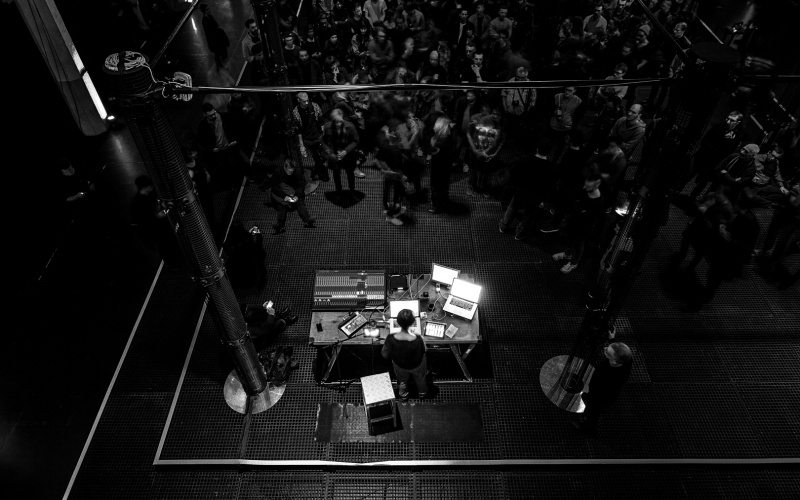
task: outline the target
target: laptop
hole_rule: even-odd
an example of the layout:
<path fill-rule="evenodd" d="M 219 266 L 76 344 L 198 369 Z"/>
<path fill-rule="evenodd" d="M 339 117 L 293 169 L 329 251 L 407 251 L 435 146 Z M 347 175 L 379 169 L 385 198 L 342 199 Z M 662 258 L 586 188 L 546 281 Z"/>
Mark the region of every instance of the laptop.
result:
<path fill-rule="evenodd" d="M 442 285 L 448 287 L 452 286 L 453 280 L 459 277 L 459 270 L 450 268 L 434 263 L 433 262 L 432 267 L 431 281 Z"/>
<path fill-rule="evenodd" d="M 482 290 L 482 286 L 456 278 L 454 279 L 450 294 L 443 308 L 444 311 L 469 320 L 472 320 L 477 309 L 478 301 Z"/>
<path fill-rule="evenodd" d="M 420 305 L 419 300 L 398 300 L 396 301 L 390 301 L 389 304 L 390 311 L 389 330 L 391 334 L 398 333 L 403 329 L 397 324 L 396 320 L 397 316 L 401 310 L 406 309 L 411 310 L 416 320 L 415 325 L 413 325 L 409 328 L 409 332 L 415 334 L 420 334 L 421 330 L 420 313 Z"/>

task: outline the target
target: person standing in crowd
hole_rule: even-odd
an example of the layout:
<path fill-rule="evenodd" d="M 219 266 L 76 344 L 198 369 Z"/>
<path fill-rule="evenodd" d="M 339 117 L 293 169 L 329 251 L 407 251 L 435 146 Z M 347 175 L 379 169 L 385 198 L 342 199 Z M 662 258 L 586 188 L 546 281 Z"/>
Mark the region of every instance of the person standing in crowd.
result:
<path fill-rule="evenodd" d="M 490 77 L 489 68 L 484 63 L 484 54 L 476 52 L 472 55 L 472 60 L 465 61 L 465 65 L 462 69 L 459 79 L 460 82 L 465 83 L 480 83 L 491 80 Z"/>
<path fill-rule="evenodd" d="M 351 123 L 345 120 L 341 109 L 335 108 L 330 113 L 331 121 L 324 124 L 323 131 L 323 144 L 327 155 L 329 166 L 333 173 L 337 199 L 341 200 L 342 194 L 341 169 L 345 170 L 349 188 L 351 195 L 355 188 L 355 171 L 357 158 L 355 152 L 359 142 L 359 136 L 355 126 Z"/>
<path fill-rule="evenodd" d="M 620 100 L 624 99 L 628 90 L 628 85 L 615 85 L 613 86 L 605 86 L 597 88 L 597 91 L 595 97 L 597 107 L 603 107 L 609 98 L 615 97 Z M 615 66 L 613 75 L 606 77 L 606 80 L 621 80 L 625 78 L 628 68 L 626 64 L 620 63 Z"/>
<path fill-rule="evenodd" d="M 765 154 L 755 154 L 755 174 L 750 182 L 745 185 L 743 191 L 743 203 L 748 206 L 764 208 L 780 203 L 790 192 L 785 186 L 781 173 L 780 160 L 783 155 L 783 149 L 776 144 Z"/>
<path fill-rule="evenodd" d="M 681 266 L 686 259 L 690 248 L 694 248 L 694 257 L 687 267 L 683 270 L 692 272 L 702 259 L 711 253 L 713 247 L 718 246 L 714 241 L 720 237 L 721 230 L 725 228 L 734 217 L 734 206 L 723 191 L 708 193 L 698 208 L 699 215 L 691 221 L 683 232 L 679 250 L 670 257 L 671 263 L 677 270 L 681 270 Z"/>
<path fill-rule="evenodd" d="M 487 39 L 491 32 L 498 34 L 504 31 L 507 33 L 507 38 L 510 39 L 513 33 L 513 28 L 514 24 L 512 20 L 507 17 L 508 11 L 508 6 L 501 6 L 498 10 L 498 16 L 490 21 L 487 31 L 482 36 L 483 39 Z"/>
<path fill-rule="evenodd" d="M 374 28 L 381 27 L 386 17 L 387 6 L 384 0 L 366 0 L 363 6 L 364 15 Z"/>
<path fill-rule="evenodd" d="M 583 29 L 586 36 L 591 36 L 595 34 L 597 29 L 605 31 L 607 25 L 607 21 L 603 15 L 604 9 L 602 4 L 598 3 L 594 5 L 594 12 L 583 19 Z"/>
<path fill-rule="evenodd" d="M 358 32 L 351 37 L 348 52 L 351 61 L 350 66 L 357 69 L 365 67 L 366 63 L 366 59 L 369 53 L 368 45 L 373 41 L 369 26 L 361 25 Z"/>
<path fill-rule="evenodd" d="M 689 172 L 685 179 L 684 186 L 692 179 L 697 177 L 696 183 L 708 182 L 708 177 L 715 166 L 723 159 L 736 151 L 742 141 L 743 128 L 742 123 L 744 115 L 737 111 L 732 111 L 727 117 L 724 123 L 715 124 L 704 135 L 697 151 L 691 158 Z"/>
<path fill-rule="evenodd" d="M 626 158 L 629 160 L 636 147 L 644 138 L 646 126 L 641 118 L 642 108 L 641 104 L 632 104 L 624 117 L 619 118 L 611 129 L 610 137 L 616 141 L 624 153 Z"/>
<path fill-rule="evenodd" d="M 475 28 L 475 36 L 478 41 L 484 40 L 488 32 L 491 19 L 485 12 L 485 1 L 479 1 L 475 3 L 475 13 L 470 16 L 468 20 Z"/>
<path fill-rule="evenodd" d="M 298 51 L 298 64 L 296 73 L 298 85 L 303 86 L 316 86 L 323 83 L 323 72 L 318 62 L 311 58 L 309 51 L 303 48 Z M 320 100 L 324 98 L 323 94 L 315 93 L 315 100 Z"/>
<path fill-rule="evenodd" d="M 246 35 L 242 40 L 242 54 L 244 58 L 248 63 L 252 63 L 255 61 L 262 62 L 264 58 L 263 52 L 261 49 L 260 33 L 256 21 L 253 19 L 249 19 L 245 21 L 245 27 L 247 31 Z M 257 51 L 253 51 L 255 47 L 259 47 Z"/>
<path fill-rule="evenodd" d="M 340 40 L 339 34 L 335 32 L 331 32 L 322 49 L 322 57 L 326 59 L 329 57 L 333 57 L 338 60 L 345 60 L 346 56 L 346 47 Z"/>
<path fill-rule="evenodd" d="M 601 414 L 607 407 L 612 405 L 617 400 L 622 388 L 629 378 L 631 373 L 633 358 L 631 350 L 627 345 L 621 342 L 615 342 L 608 345 L 603 351 L 603 357 L 596 365 L 588 386 L 588 392 L 582 393 L 581 398 L 585 405 L 584 411 L 577 421 L 572 421 L 572 425 L 588 434 L 592 435 L 596 433 Z"/>
<path fill-rule="evenodd" d="M 283 168 L 274 175 L 271 189 L 272 204 L 278 212 L 273 234 L 278 235 L 285 232 L 285 225 L 288 211 L 295 209 L 307 228 L 315 228 L 315 219 L 310 217 L 305 202 L 305 189 L 306 181 L 303 173 L 294 160 L 288 159 L 284 163 Z"/>
<path fill-rule="evenodd" d="M 405 173 L 408 178 L 414 186 L 414 192 L 410 195 L 418 199 L 422 195 L 421 175 L 423 167 L 424 155 L 421 145 L 424 134 L 424 125 L 415 115 L 412 110 L 407 110 L 401 113 L 402 122 L 398 124 L 395 130 L 398 141 L 398 146 L 404 157 Z"/>
<path fill-rule="evenodd" d="M 361 28 L 366 28 L 367 33 L 371 33 L 373 29 L 373 26 L 369 20 L 364 16 L 364 12 L 361 5 L 357 4 L 353 6 L 353 12 L 339 28 L 339 32 L 342 38 L 349 40 L 355 35 L 361 32 Z"/>
<path fill-rule="evenodd" d="M 200 106 L 205 118 L 199 122 L 197 136 L 198 144 L 210 160 L 211 172 L 213 176 L 220 179 L 222 184 L 233 189 L 237 187 L 243 177 L 247 172 L 249 165 L 249 160 L 239 147 L 236 139 L 230 136 L 229 124 L 227 115 L 216 111 L 211 103 L 207 102 Z"/>
<path fill-rule="evenodd" d="M 468 9 L 463 7 L 458 10 L 458 16 L 457 20 L 449 25 L 446 29 L 445 34 L 449 41 L 451 50 L 455 53 L 462 52 L 467 40 L 467 33 L 470 29 L 474 34 L 475 30 L 474 26 L 468 19 Z"/>
<path fill-rule="evenodd" d="M 428 54 L 428 60 L 421 65 L 417 72 L 417 80 L 421 82 L 423 79 L 427 78 L 429 83 L 440 84 L 447 83 L 448 80 L 447 71 L 440 63 L 440 56 L 438 51 L 434 50 Z"/>
<path fill-rule="evenodd" d="M 403 221 L 397 216 L 403 215 L 405 211 L 403 204 L 407 179 L 404 173 L 404 164 L 406 160 L 398 146 L 398 140 L 393 129 L 394 124 L 390 122 L 382 127 L 377 153 L 375 158 L 383 178 L 383 213 L 387 222 L 397 226 L 403 225 Z"/>
<path fill-rule="evenodd" d="M 489 73 L 490 81 L 495 82 L 503 81 L 507 79 L 509 74 L 509 70 L 510 60 L 512 56 L 511 48 L 508 39 L 508 32 L 503 30 L 497 33 L 497 38 L 491 46 L 485 51 L 489 62 Z"/>
<path fill-rule="evenodd" d="M 420 400 L 428 396 L 426 352 L 427 348 L 421 334 L 411 334 L 408 329 L 415 324 L 415 317 L 409 309 L 404 309 L 399 312 L 396 320 L 401 329 L 399 333 L 389 335 L 386 340 L 381 351 L 382 357 L 391 361 L 397 379 L 399 397 L 402 402 L 407 402 L 409 395 L 409 381 L 413 378 Z"/>
<path fill-rule="evenodd" d="M 788 193 L 783 201 L 778 204 L 774 211 L 766 233 L 762 248 L 754 252 L 760 268 L 764 273 L 772 273 L 787 255 L 800 252 L 800 169 L 796 169 L 793 176 L 787 181 Z M 779 287 L 786 289 L 800 278 L 800 271 L 796 271 L 793 275 L 787 275 L 782 278 Z"/>
<path fill-rule="evenodd" d="M 556 95 L 554 99 L 555 109 L 550 121 L 551 140 L 554 147 L 551 157 L 554 162 L 558 163 L 565 146 L 568 133 L 573 129 L 576 113 L 582 102 L 581 98 L 575 95 L 575 87 L 565 87 L 563 92 Z"/>
<path fill-rule="evenodd" d="M 324 158 L 325 153 L 322 141 L 323 131 L 322 111 L 318 104 L 311 102 L 306 92 L 299 92 L 297 96 L 298 105 L 294 107 L 292 114 L 295 126 L 298 132 L 299 149 L 302 157 L 307 158 L 310 149 L 314 163 L 310 178 L 313 183 L 319 180 L 328 182 L 329 178 Z"/>
<path fill-rule="evenodd" d="M 578 130 L 573 130 L 568 136 L 568 146 L 563 155 L 562 160 L 557 170 L 558 174 L 556 193 L 553 204 L 554 209 L 551 221 L 543 223 L 540 228 L 540 232 L 546 234 L 558 232 L 564 219 L 571 207 L 571 202 L 577 190 L 582 189 L 584 169 L 591 155 L 591 149 L 587 147 L 585 137 Z"/>
<path fill-rule="evenodd" d="M 431 168 L 430 177 L 432 206 L 427 211 L 434 214 L 447 211 L 449 204 L 449 188 L 450 174 L 455 142 L 455 134 L 453 130 L 456 124 L 446 117 L 442 116 L 436 119 L 433 129 L 433 134 L 430 140 L 430 162 Z"/>
<path fill-rule="evenodd" d="M 482 196 L 486 199 L 490 197 L 488 182 L 488 175 L 494 168 L 496 155 L 503 149 L 506 139 L 500 117 L 499 110 L 490 108 L 487 114 L 482 113 L 473 117 L 467 136 L 470 158 L 469 181 L 467 196 Z"/>
<path fill-rule="evenodd" d="M 298 82 L 299 78 L 298 72 L 300 47 L 295 42 L 295 34 L 291 32 L 288 32 L 283 35 L 284 45 L 282 49 L 285 63 L 287 68 L 288 77 L 290 82 Z"/>
<path fill-rule="evenodd" d="M 499 232 L 506 234 L 511 234 L 510 225 L 515 217 L 519 215 L 520 211 L 524 212 L 515 231 L 515 240 L 521 241 L 529 236 L 530 227 L 540 203 L 553 193 L 555 181 L 555 171 L 552 163 L 548 158 L 552 146 L 547 138 L 540 140 L 535 156 L 529 161 L 520 162 L 513 168 L 509 183 L 511 197 L 507 208 L 499 224 Z"/>
<path fill-rule="evenodd" d="M 536 89 L 532 88 L 506 88 L 501 91 L 502 101 L 511 131 L 520 125 L 524 122 L 524 118 L 535 106 L 537 95 Z M 528 68 L 524 66 L 518 66 L 515 72 L 515 77 L 511 78 L 508 82 L 517 82 L 528 81 Z"/>
<path fill-rule="evenodd" d="M 738 153 L 734 153 L 725 158 L 704 176 L 698 175 L 697 184 L 691 193 L 689 197 L 697 198 L 709 183 L 711 184 L 711 191 L 715 191 L 722 184 L 732 189 L 730 197 L 735 200 L 745 183 L 749 183 L 756 173 L 755 156 L 760 152 L 757 144 L 746 144 Z"/>
<path fill-rule="evenodd" d="M 222 69 L 227 64 L 228 56 L 228 48 L 230 44 L 229 38 L 225 32 L 218 24 L 216 20 L 210 12 L 207 4 L 200 4 L 200 10 L 202 14 L 202 25 L 209 49 L 215 56 L 215 62 L 218 70 Z"/>
<path fill-rule="evenodd" d="M 587 241 L 594 231 L 604 212 L 604 201 L 600 190 L 601 180 L 601 174 L 596 164 L 591 164 L 584 172 L 584 179 L 583 188 L 578 194 L 567 220 L 566 234 L 570 245 L 567 250 L 556 253 L 552 257 L 555 262 L 567 261 L 559 270 L 567 275 L 577 268 L 586 248 Z"/>
<path fill-rule="evenodd" d="M 324 62 L 325 64 L 323 75 L 323 85 L 344 85 L 349 84 L 350 76 L 346 69 L 341 67 L 337 57 L 331 55 L 326 57 Z"/>
<path fill-rule="evenodd" d="M 309 25 L 307 29 L 305 38 L 302 42 L 302 47 L 307 50 L 313 61 L 317 62 L 318 64 L 322 64 L 322 44 L 313 25 Z"/>
<path fill-rule="evenodd" d="M 459 159 L 463 162 L 462 166 L 463 172 L 469 172 L 469 165 L 467 162 L 469 151 L 465 146 L 467 142 L 467 137 L 472 116 L 476 114 L 479 107 L 477 100 L 478 95 L 478 91 L 473 89 L 469 89 L 464 96 L 460 97 L 456 102 L 453 118 L 457 133 L 455 139 L 455 145 L 456 151 L 460 158 L 454 158 L 455 165 Z"/>
<path fill-rule="evenodd" d="M 369 59 L 376 68 L 378 81 L 383 81 L 391 69 L 395 57 L 394 48 L 392 42 L 388 40 L 384 29 L 380 28 L 375 31 L 375 38 L 368 44 L 369 55 Z M 366 1 L 371 2 L 371 0 Z"/>
<path fill-rule="evenodd" d="M 607 212 L 616 204 L 618 194 L 625 179 L 625 171 L 627 167 L 627 161 L 624 153 L 617 141 L 612 139 L 608 141 L 606 147 L 596 156 L 595 160 L 600 171 L 602 180 L 601 187 Z"/>

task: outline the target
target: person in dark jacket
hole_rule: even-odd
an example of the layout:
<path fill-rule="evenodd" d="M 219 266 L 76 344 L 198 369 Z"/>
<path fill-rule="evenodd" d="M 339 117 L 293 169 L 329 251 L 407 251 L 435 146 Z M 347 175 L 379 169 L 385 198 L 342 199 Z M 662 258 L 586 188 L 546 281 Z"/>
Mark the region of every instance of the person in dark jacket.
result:
<path fill-rule="evenodd" d="M 731 154 L 718 163 L 713 170 L 709 171 L 706 175 L 699 174 L 696 185 L 689 196 L 697 198 L 709 183 L 711 183 L 710 191 L 715 191 L 721 184 L 731 188 L 730 198 L 735 200 L 742 188 L 753 179 L 756 172 L 755 157 L 759 152 L 759 146 L 755 144 L 747 144 L 737 153 Z"/>
<path fill-rule="evenodd" d="M 535 156 L 529 161 L 520 162 L 512 168 L 509 184 L 511 197 L 507 208 L 499 224 L 499 232 L 506 234 L 512 234 L 510 224 L 520 211 L 524 211 L 515 230 L 515 239 L 519 241 L 524 240 L 529 234 L 530 225 L 537 211 L 539 204 L 549 198 L 555 190 L 556 172 L 553 164 L 548 158 L 552 145 L 546 137 L 539 142 Z"/>
<path fill-rule="evenodd" d="M 430 139 L 431 171 L 430 176 L 432 205 L 427 212 L 436 213 L 447 211 L 449 204 L 449 187 L 451 166 L 454 152 L 455 138 L 455 123 L 445 116 L 440 116 L 436 121 L 433 127 L 433 135 Z"/>
<path fill-rule="evenodd" d="M 601 174 L 596 164 L 592 164 L 584 171 L 584 178 L 583 189 L 579 192 L 567 221 L 566 234 L 569 241 L 568 250 L 556 253 L 552 257 L 555 262 L 567 261 L 560 269 L 562 273 L 567 274 L 577 268 L 585 249 L 587 241 L 597 225 L 604 212 L 604 200 L 600 190 L 601 180 Z"/>
<path fill-rule="evenodd" d="M 278 312 L 273 308 L 272 301 L 268 301 L 260 305 L 244 304 L 240 304 L 240 308 L 246 322 L 248 331 L 254 343 L 256 350 L 260 351 L 269 346 L 277 336 L 284 331 L 286 327 L 296 323 L 299 317 L 293 314 L 289 306 Z"/>
<path fill-rule="evenodd" d="M 283 167 L 274 176 L 271 197 L 271 201 L 278 213 L 277 220 L 273 227 L 275 236 L 285 232 L 285 224 L 288 211 L 295 210 L 303 221 L 306 228 L 315 228 L 315 219 L 311 218 L 305 205 L 305 189 L 306 183 L 303 170 L 299 168 L 294 160 L 286 159 Z"/>
<path fill-rule="evenodd" d="M 326 123 L 323 128 L 323 145 L 327 156 L 329 167 L 332 170 L 337 196 L 341 195 L 342 188 L 341 177 L 341 170 L 344 169 L 346 174 L 349 188 L 351 192 L 355 189 L 355 170 L 358 156 L 355 152 L 359 142 L 359 137 L 356 127 L 351 123 L 345 120 L 342 110 L 336 107 L 330 113 L 331 121 Z"/>
<path fill-rule="evenodd" d="M 229 39 L 226 33 L 218 24 L 216 20 L 210 12 L 207 4 L 201 4 L 199 6 L 203 16 L 202 23 L 209 50 L 215 54 L 215 61 L 218 70 L 222 69 L 226 65 L 228 58 L 228 49 L 230 45 Z"/>
<path fill-rule="evenodd" d="M 245 229 L 242 223 L 237 221 L 231 227 L 223 246 L 225 253 L 225 267 L 232 285 L 237 288 L 247 288 L 255 285 L 261 288 L 266 281 L 266 268 L 265 264 L 266 252 L 263 247 L 263 235 L 257 226 L 251 227 L 249 231 Z"/>
<path fill-rule="evenodd" d="M 235 129 L 227 114 L 218 112 L 211 103 L 205 102 L 201 108 L 205 118 L 198 124 L 197 143 L 201 151 L 206 155 L 212 176 L 218 178 L 222 184 L 226 184 L 234 188 L 246 173 L 249 167 L 249 159 L 240 148 L 235 133 Z"/>
<path fill-rule="evenodd" d="M 618 141 L 611 139 L 606 146 L 595 158 L 602 177 L 601 189 L 607 209 L 615 204 L 620 190 L 625 177 L 624 173 L 627 167 L 627 163 L 626 156 Z"/>
<path fill-rule="evenodd" d="M 415 324 L 415 318 L 411 310 L 405 308 L 399 312 L 396 320 L 401 329 L 399 333 L 388 335 L 381 352 L 383 358 L 391 360 L 398 383 L 398 391 L 401 401 L 406 402 L 409 396 L 408 382 L 413 377 L 420 398 L 425 398 L 428 393 L 428 387 L 426 381 L 427 368 L 426 357 L 426 345 L 421 336 L 410 333 L 408 328 Z"/>
<path fill-rule="evenodd" d="M 473 89 L 469 89 L 464 96 L 459 97 L 456 101 L 454 114 L 452 115 L 456 133 L 455 140 L 455 146 L 459 158 L 454 158 L 454 165 L 460 158 L 463 162 L 463 172 L 469 172 L 469 166 L 466 162 L 468 157 L 466 143 L 472 116 L 479 112 L 481 108 L 478 99 L 478 91 Z"/>
<path fill-rule="evenodd" d="M 623 386 L 630 376 L 632 365 L 632 352 L 626 344 L 619 342 L 615 342 L 607 346 L 603 351 L 604 356 L 596 365 L 588 387 L 588 392 L 582 393 L 581 398 L 585 405 L 585 409 L 579 420 L 571 422 L 575 427 L 591 434 L 595 434 L 602 411 L 616 401 Z"/>
<path fill-rule="evenodd" d="M 707 171 L 717 164 L 724 158 L 735 152 L 741 141 L 743 128 L 741 124 L 744 118 L 743 114 L 737 111 L 732 111 L 727 117 L 725 122 L 712 126 L 704 136 L 697 151 L 692 157 L 690 163 L 690 168 L 683 185 L 696 176 L 699 182 L 702 178 L 700 174 L 707 175 Z"/>
<path fill-rule="evenodd" d="M 785 185 L 782 176 L 780 159 L 783 155 L 783 149 L 776 144 L 765 154 L 759 154 L 755 156 L 755 175 L 745 186 L 743 192 L 744 203 L 749 206 L 765 208 L 773 204 L 778 204 L 783 201 L 790 192 Z"/>
<path fill-rule="evenodd" d="M 402 205 L 405 195 L 405 184 L 408 180 L 404 173 L 405 158 L 398 146 L 398 140 L 393 129 L 395 119 L 381 129 L 382 135 L 375 158 L 383 178 L 383 211 L 387 222 L 397 226 L 403 225 L 403 220 L 397 217 L 405 213 L 405 209 Z"/>

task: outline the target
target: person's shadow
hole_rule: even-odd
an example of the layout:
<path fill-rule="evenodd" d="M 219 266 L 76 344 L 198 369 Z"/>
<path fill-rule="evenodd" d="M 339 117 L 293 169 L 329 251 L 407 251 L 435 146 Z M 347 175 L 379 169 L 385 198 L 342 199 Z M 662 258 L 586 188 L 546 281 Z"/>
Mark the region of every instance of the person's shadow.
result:
<path fill-rule="evenodd" d="M 686 301 L 688 310 L 694 310 L 702 303 L 705 296 L 706 290 L 694 269 L 682 269 L 680 263 L 671 262 L 662 269 L 661 278 L 665 291 L 671 296 L 676 299 Z"/>
<path fill-rule="evenodd" d="M 325 196 L 328 201 L 335 205 L 345 209 L 349 208 L 361 202 L 365 197 L 365 193 L 355 190 L 343 191 L 339 192 L 333 191 L 326 192 Z"/>

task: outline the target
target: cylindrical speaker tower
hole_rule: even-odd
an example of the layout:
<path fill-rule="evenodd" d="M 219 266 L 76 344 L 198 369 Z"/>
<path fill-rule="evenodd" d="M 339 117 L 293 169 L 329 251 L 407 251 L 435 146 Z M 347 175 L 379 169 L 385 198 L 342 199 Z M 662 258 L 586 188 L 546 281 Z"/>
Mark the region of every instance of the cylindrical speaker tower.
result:
<path fill-rule="evenodd" d="M 106 59 L 105 70 L 109 75 L 115 97 L 120 104 L 133 137 L 151 178 L 162 209 L 165 211 L 187 262 L 191 277 L 204 287 L 208 296 L 212 317 L 235 363 L 236 371 L 247 395 L 257 395 L 267 389 L 267 378 L 264 368 L 260 363 L 217 248 L 184 161 L 175 135 L 160 101 L 161 95 L 145 57 L 139 53 L 127 51 L 111 55 Z"/>

